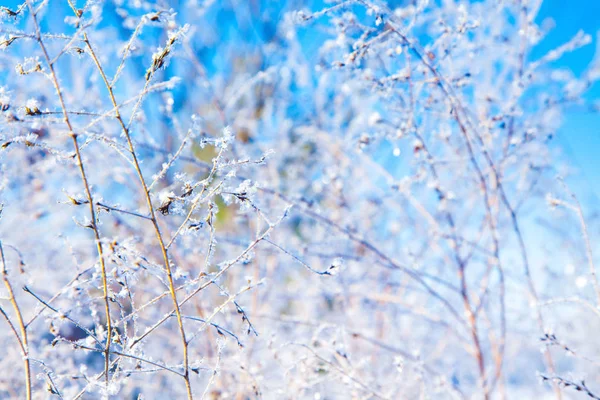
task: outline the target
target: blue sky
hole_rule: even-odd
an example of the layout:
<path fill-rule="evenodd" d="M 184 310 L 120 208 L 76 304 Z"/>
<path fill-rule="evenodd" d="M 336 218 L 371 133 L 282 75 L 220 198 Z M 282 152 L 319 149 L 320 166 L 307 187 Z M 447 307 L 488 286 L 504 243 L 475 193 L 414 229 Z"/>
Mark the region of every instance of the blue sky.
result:
<path fill-rule="evenodd" d="M 579 109 L 570 109 L 566 114 L 556 142 L 572 165 L 578 169 L 578 175 L 571 182 L 572 187 L 585 203 L 595 208 L 600 197 L 600 113 L 592 113 Z M 592 35 L 594 43 L 563 57 L 555 63 L 570 69 L 576 74 L 580 74 L 593 58 L 597 42 L 596 34 L 600 29 L 600 0 L 545 0 L 538 16 L 538 23 L 547 18 L 551 18 L 556 22 L 556 27 L 548 36 L 532 53 L 533 57 L 538 56 L 566 41 L 581 29 Z M 600 100 L 600 84 L 596 84 L 588 94 L 587 99 L 591 101 Z"/>

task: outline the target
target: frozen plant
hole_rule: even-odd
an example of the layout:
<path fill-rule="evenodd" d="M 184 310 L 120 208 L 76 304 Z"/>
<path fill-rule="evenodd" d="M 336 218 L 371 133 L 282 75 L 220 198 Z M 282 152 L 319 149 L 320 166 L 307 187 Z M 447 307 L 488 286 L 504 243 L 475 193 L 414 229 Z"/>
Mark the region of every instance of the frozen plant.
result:
<path fill-rule="evenodd" d="M 536 22 L 541 0 L 434 1 L 418 0 L 272 1 L 28 1 L 0 6 L 0 252 L 1 258 L 0 327 L 0 398 L 374 399 L 567 398 L 578 393 L 598 399 L 600 287 L 596 273 L 597 226 L 591 215 L 556 175 L 565 175 L 565 162 L 550 145 L 567 107 L 589 107 L 583 96 L 600 77 L 598 56 L 580 76 L 555 66 L 556 59 L 591 43 L 591 33 L 578 32 L 570 41 L 539 57 L 532 50 L 549 32 L 549 25 Z"/>

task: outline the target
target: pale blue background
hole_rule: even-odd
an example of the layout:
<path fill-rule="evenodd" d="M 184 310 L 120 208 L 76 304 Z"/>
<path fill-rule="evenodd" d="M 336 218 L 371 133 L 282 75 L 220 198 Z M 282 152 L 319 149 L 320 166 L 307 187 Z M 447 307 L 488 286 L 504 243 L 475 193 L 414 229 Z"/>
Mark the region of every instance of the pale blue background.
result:
<path fill-rule="evenodd" d="M 564 123 L 560 130 L 555 144 L 561 147 L 573 166 L 578 169 L 577 179 L 570 179 L 569 181 L 576 193 L 590 209 L 597 209 L 600 195 L 600 113 L 594 113 L 580 109 L 570 109 L 565 116 Z M 568 40 L 580 29 L 592 35 L 594 43 L 567 55 L 554 64 L 567 67 L 576 74 L 580 74 L 593 58 L 598 40 L 596 36 L 600 28 L 600 0 L 545 0 L 538 16 L 538 23 L 549 16 L 555 21 L 556 27 L 549 35 L 532 53 L 532 57 L 538 56 Z M 586 97 L 592 101 L 600 101 L 600 84 L 596 83 Z"/>

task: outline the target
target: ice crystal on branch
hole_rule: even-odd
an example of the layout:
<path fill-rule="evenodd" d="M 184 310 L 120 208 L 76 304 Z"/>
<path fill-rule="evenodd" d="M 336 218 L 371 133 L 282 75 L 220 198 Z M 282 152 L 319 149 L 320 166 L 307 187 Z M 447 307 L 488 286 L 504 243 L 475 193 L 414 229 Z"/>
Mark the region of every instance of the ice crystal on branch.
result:
<path fill-rule="evenodd" d="M 566 60 L 594 42 L 594 32 L 577 32 L 564 43 L 549 49 L 554 23 L 542 19 L 541 1 L 381 1 L 377 0 L 293 1 L 187 1 L 172 6 L 144 0 L 129 2 L 35 2 L 1 7 L 0 52 L 0 279 L 0 340 L 3 345 L 1 398 L 37 398 L 46 393 L 58 398 L 382 398 L 535 398 L 582 393 L 593 399 L 600 392 L 595 375 L 600 285 L 596 269 L 598 232 L 594 209 L 556 176 L 565 176 L 581 191 L 568 158 L 561 156 L 553 138 L 565 134 L 559 127 L 577 111 L 598 112 L 598 102 L 593 99 L 600 63 L 597 54 L 587 69 L 569 70 Z"/>

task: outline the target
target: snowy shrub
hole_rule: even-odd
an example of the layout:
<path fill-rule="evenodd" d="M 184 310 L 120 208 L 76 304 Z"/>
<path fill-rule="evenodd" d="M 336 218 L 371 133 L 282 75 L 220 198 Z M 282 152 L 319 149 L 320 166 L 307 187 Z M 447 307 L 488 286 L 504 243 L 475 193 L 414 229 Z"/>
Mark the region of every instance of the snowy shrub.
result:
<path fill-rule="evenodd" d="M 583 32 L 540 58 L 530 54 L 552 27 L 535 22 L 541 0 L 433 1 L 159 1 L 28 0 L 0 7 L 0 239 L 2 260 L 0 398 L 129 399 L 276 399 L 559 398 L 578 394 L 600 399 L 599 288 L 594 262 L 594 232 L 575 196 L 558 177 L 569 173 L 569 167 L 551 145 L 566 107 L 584 106 L 583 94 L 600 78 L 599 60 L 578 76 L 552 63 L 563 55 L 589 44 L 592 38 Z"/>

